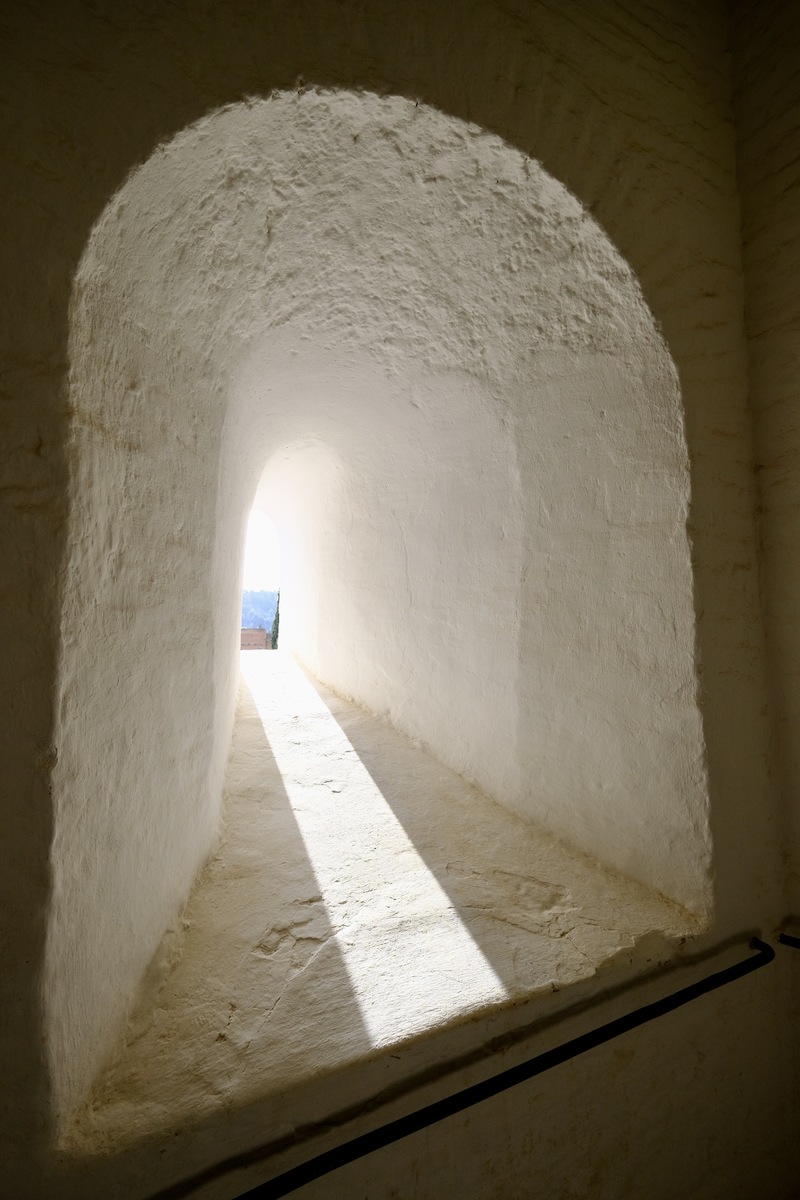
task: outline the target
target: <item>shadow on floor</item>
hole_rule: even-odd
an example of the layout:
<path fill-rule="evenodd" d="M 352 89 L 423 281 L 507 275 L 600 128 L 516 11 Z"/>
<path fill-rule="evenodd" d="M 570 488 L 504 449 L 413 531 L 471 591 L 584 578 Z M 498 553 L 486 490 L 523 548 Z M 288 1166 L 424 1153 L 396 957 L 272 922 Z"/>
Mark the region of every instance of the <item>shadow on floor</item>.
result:
<path fill-rule="evenodd" d="M 529 824 L 502 807 L 377 718 L 338 697 L 304 671 L 305 676 L 338 725 L 425 864 L 455 908 L 463 924 L 509 994 L 541 986 L 558 941 L 562 955 L 575 948 L 561 941 L 575 926 L 576 905 L 570 889 L 562 881 L 565 855 Z"/>
<path fill-rule="evenodd" d="M 372 1047 L 320 889 L 250 689 L 242 679 L 226 779 L 223 835 L 217 852 L 197 879 L 181 919 L 186 931 L 182 952 L 158 991 L 147 996 L 132 1020 L 132 1035 L 118 1061 L 97 1081 L 92 1099 L 62 1147 L 53 1193 L 66 1197 L 147 1195 L 215 1162 L 221 1156 L 291 1128 L 295 1106 L 308 1117 L 319 1095 L 326 1109 L 344 1104 L 336 1079 L 323 1080 L 340 1062 L 359 1061 Z M 228 1115 L 220 1126 L 220 1110 Z"/>

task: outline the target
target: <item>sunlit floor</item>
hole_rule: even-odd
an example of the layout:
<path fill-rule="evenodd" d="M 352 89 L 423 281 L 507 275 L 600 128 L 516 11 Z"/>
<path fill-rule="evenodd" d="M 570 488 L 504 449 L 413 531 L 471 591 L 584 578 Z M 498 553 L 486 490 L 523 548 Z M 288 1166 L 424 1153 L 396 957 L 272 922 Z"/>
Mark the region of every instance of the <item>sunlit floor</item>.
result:
<path fill-rule="evenodd" d="M 228 771 L 225 827 L 219 852 L 197 881 L 178 937 L 165 943 L 163 982 L 140 1007 L 124 1054 L 99 1085 L 75 1132 L 75 1145 L 102 1142 L 105 1149 L 325 1076 L 392 1051 L 395 1057 L 465 1020 L 584 979 L 646 932 L 686 933 L 687 916 L 654 895 L 570 852 L 490 800 L 377 719 L 315 684 L 282 652 L 248 651 L 242 653 L 242 686 Z"/>

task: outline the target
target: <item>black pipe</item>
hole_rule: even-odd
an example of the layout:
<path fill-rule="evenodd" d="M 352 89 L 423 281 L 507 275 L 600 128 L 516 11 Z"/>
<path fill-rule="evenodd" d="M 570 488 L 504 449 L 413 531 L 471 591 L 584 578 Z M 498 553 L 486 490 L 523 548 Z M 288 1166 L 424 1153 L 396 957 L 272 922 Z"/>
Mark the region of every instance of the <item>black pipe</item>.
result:
<path fill-rule="evenodd" d="M 753 937 L 748 944 L 756 953 L 743 961 L 712 974 L 699 981 L 577 1037 L 474 1085 L 322 1153 L 241 1194 L 237 1200 L 276 1200 L 343 1166 L 477 1104 L 676 1009 L 691 1001 L 747 975 L 774 961 L 775 951 L 759 938 Z M 800 948 L 800 939 L 781 934 L 779 941 Z M 234 1159 L 227 1164 L 232 1171 L 238 1165 Z"/>
<path fill-rule="evenodd" d="M 783 932 L 778 935 L 778 941 L 783 944 L 795 948 L 800 949 L 800 938 Z"/>

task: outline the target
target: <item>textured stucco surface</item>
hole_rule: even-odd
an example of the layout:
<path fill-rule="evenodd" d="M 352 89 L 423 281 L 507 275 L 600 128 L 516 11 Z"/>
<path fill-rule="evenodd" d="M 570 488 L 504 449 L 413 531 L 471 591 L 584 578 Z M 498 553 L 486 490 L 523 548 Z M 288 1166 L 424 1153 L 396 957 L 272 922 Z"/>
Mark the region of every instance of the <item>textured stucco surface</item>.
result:
<path fill-rule="evenodd" d="M 715 937 L 776 923 L 784 913 L 780 810 L 767 769 L 768 723 L 753 530 L 754 497 L 742 313 L 739 216 L 730 89 L 729 28 L 724 5 L 665 0 L 637 7 L 601 0 L 538 4 L 372 0 L 362 5 L 318 0 L 268 5 L 247 2 L 157 5 L 141 0 L 121 6 L 35 0 L 4 13 L 0 98 L 4 107 L 0 327 L 3 360 L 2 621 L 6 630 L 0 687 L 4 829 L 0 866 L 3 930 L 2 1114 L 4 1177 L 18 1197 L 55 1194 L 40 1181 L 53 1126 L 40 1005 L 52 821 L 50 778 L 57 752 L 53 736 L 66 508 L 67 369 L 70 295 L 92 228 L 129 173 L 161 143 L 218 107 L 305 82 L 403 95 L 485 128 L 537 161 L 591 212 L 637 278 L 679 373 L 692 484 L 690 516 L 701 687 L 714 851 Z M 537 1086 L 534 1108 L 516 1096 L 342 1175 L 343 1192 L 380 1196 L 383 1178 L 394 1178 L 401 1193 L 424 1195 L 426 1170 L 434 1188 L 497 1196 L 533 1181 L 547 1195 L 641 1196 L 645 1179 L 670 1196 L 785 1197 L 796 1193 L 797 1162 L 784 1156 L 793 1111 L 786 1095 L 785 981 L 777 966 L 746 986 L 633 1038 L 627 1056 L 614 1047 Z M 740 44 L 759 43 L 755 18 L 779 5 L 741 7 Z M 763 196 L 764 228 L 781 196 L 781 188 Z M 790 24 L 776 42 L 793 62 Z M 135 1157 L 115 1164 L 118 1172 L 136 1172 Z M 768 88 L 777 54 L 761 72 Z M 750 180 L 740 173 L 745 213 Z"/>
<path fill-rule="evenodd" d="M 286 396 L 297 436 L 270 458 L 259 495 L 284 534 L 283 637 L 315 673 L 392 721 L 498 800 L 697 912 L 705 907 L 706 814 L 702 734 L 694 698 L 692 612 L 680 435 L 668 370 L 659 373 L 658 350 L 645 340 L 625 353 L 542 348 L 517 377 L 481 380 L 477 373 L 417 370 L 394 378 L 378 370 L 359 376 L 335 357 L 309 371 L 300 346 L 293 366 L 261 355 L 247 401 L 249 446 L 274 436 L 276 399 Z M 545 247 L 530 253 L 539 266 Z"/>
<path fill-rule="evenodd" d="M 198 880 L 177 930 L 168 936 L 131 1024 L 125 1048 L 62 1143 L 75 1167 L 84 1158 L 84 1189 L 104 1166 L 90 1160 L 141 1143 L 156 1164 L 162 1144 L 180 1138 L 193 1155 L 185 1130 L 225 1108 L 229 1139 L 242 1136 L 234 1113 L 259 1102 L 264 1143 L 281 1136 L 291 1104 L 295 1123 L 303 1123 L 303 1092 L 315 1091 L 315 1106 L 336 1108 L 342 1076 L 369 1095 L 368 1063 L 392 1062 L 398 1078 L 456 1056 L 468 1021 L 477 1044 L 502 1024 L 526 1026 L 554 995 L 596 975 L 651 967 L 698 927 L 683 911 L 572 852 L 500 807 L 372 716 L 310 681 L 285 653 L 242 653 L 243 678 L 225 789 L 224 835 L 217 853 Z M 197 1167 L 215 1156 L 205 1143 Z"/>
<path fill-rule="evenodd" d="M 48 1038 L 54 1082 L 70 1112 L 110 1047 L 139 977 L 213 842 L 231 722 L 244 523 L 265 459 L 280 455 L 284 484 L 275 491 L 296 555 L 284 594 L 284 634 L 317 674 L 391 720 L 497 799 L 696 912 L 706 909 L 708 844 L 703 739 L 695 695 L 692 583 L 686 523 L 689 485 L 677 379 L 635 280 L 598 226 L 553 179 L 501 140 L 402 98 L 310 92 L 282 95 L 214 114 L 161 150 L 128 181 L 97 225 L 76 279 L 71 342 L 72 509 L 63 615 L 52 918 L 47 966 Z M 318 461 L 320 450 L 338 460 L 335 482 Z"/>

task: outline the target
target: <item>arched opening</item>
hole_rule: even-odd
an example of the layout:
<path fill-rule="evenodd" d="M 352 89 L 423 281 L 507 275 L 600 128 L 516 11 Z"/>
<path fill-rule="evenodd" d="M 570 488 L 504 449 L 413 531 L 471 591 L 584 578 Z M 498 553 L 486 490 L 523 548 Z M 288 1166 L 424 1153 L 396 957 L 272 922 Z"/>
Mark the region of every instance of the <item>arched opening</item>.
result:
<path fill-rule="evenodd" d="M 131 177 L 98 222 L 75 284 L 72 350 L 73 443 L 70 571 L 64 608 L 53 910 L 48 956 L 49 1046 L 60 1109 L 71 1113 L 112 1045 L 151 955 L 216 841 L 237 687 L 241 559 L 247 515 L 258 491 L 264 512 L 280 490 L 292 557 L 283 563 L 286 638 L 317 677 L 381 716 L 518 816 L 699 914 L 707 912 L 709 847 L 702 731 L 696 704 L 691 566 L 686 526 L 688 475 L 677 373 L 631 272 L 600 228 L 558 181 L 494 136 L 399 97 L 307 92 L 231 107 L 186 130 Z"/>

